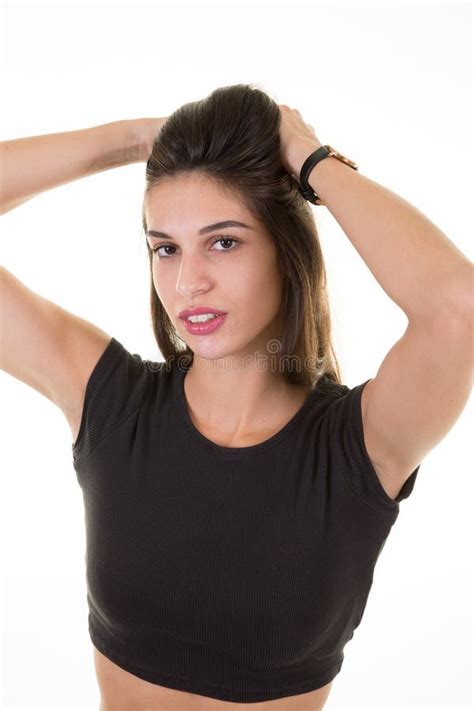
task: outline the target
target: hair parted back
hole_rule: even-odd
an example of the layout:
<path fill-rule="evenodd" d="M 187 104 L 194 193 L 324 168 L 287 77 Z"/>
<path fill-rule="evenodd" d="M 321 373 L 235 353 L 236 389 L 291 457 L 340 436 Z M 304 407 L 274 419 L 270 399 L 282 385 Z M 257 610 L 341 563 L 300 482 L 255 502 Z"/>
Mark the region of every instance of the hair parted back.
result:
<path fill-rule="evenodd" d="M 281 163 L 279 130 L 281 118 L 278 104 L 256 85 L 237 84 L 218 88 L 205 98 L 182 105 L 168 117 L 156 137 L 146 167 L 146 184 L 142 212 L 142 226 L 146 233 L 145 201 L 149 191 L 164 179 L 190 173 L 202 175 L 238 200 L 268 232 L 275 242 L 283 284 L 281 308 L 283 328 L 277 365 L 287 382 L 315 386 L 323 376 L 341 385 L 340 370 L 333 347 L 325 265 L 312 209 L 300 193 L 295 178 L 288 173 Z M 193 351 L 178 335 L 153 285 L 153 254 L 147 242 L 151 282 L 150 299 L 152 326 L 157 344 L 165 360 L 192 361 Z"/>

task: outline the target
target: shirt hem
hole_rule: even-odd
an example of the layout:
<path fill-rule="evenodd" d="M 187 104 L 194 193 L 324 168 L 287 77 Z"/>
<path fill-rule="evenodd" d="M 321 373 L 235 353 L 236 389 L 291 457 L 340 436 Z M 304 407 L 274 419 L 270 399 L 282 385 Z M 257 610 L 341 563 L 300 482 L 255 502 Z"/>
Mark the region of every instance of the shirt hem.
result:
<path fill-rule="evenodd" d="M 90 638 L 95 648 L 114 663 L 126 671 L 151 683 L 162 685 L 168 688 L 210 697 L 221 700 L 236 702 L 253 702 L 266 701 L 305 693 L 319 689 L 333 680 L 342 668 L 343 658 L 331 665 L 311 681 L 301 684 L 254 690 L 238 688 L 198 681 L 185 677 L 154 672 L 131 661 L 123 655 L 111 649 L 90 627 L 89 629 Z"/>

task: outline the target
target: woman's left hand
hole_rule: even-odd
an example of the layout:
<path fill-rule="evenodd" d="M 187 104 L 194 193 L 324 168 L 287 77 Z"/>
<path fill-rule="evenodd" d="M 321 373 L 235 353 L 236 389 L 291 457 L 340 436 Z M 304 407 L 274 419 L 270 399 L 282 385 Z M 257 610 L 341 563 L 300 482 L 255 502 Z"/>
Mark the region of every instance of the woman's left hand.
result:
<path fill-rule="evenodd" d="M 313 128 L 310 124 L 305 123 L 300 113 L 297 109 L 292 109 L 286 105 L 279 105 L 281 115 L 280 134 L 280 144 L 282 163 L 287 171 L 299 179 L 300 172 L 304 162 L 309 155 L 319 148 L 322 144 L 317 137 Z"/>

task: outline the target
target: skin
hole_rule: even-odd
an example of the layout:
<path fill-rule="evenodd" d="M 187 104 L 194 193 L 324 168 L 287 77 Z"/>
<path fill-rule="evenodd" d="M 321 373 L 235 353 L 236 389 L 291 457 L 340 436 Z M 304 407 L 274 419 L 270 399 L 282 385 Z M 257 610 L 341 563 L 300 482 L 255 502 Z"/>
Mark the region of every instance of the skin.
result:
<path fill-rule="evenodd" d="M 212 439 L 226 446 L 248 446 L 283 426 L 301 406 L 310 389 L 285 383 L 276 359 L 271 360 L 266 345 L 270 340 L 278 341 L 282 326 L 279 314 L 282 291 L 282 282 L 278 267 L 276 246 L 268 233 L 232 195 L 226 194 L 204 176 L 188 175 L 167 180 L 152 190 L 144 207 L 148 229 L 163 231 L 174 237 L 174 241 L 147 236 L 151 248 L 160 246 L 159 253 L 153 255 L 153 280 L 156 291 L 180 337 L 194 352 L 194 361 L 184 380 L 186 397 L 194 420 L 199 429 L 212 433 Z M 226 322 L 209 336 L 189 334 L 178 314 L 182 309 L 201 305 L 213 307 L 227 312 Z M 225 219 L 235 219 L 251 226 L 251 230 L 237 227 L 227 228 L 205 235 L 197 235 L 201 227 Z M 235 236 L 240 243 L 215 241 L 223 235 Z"/>

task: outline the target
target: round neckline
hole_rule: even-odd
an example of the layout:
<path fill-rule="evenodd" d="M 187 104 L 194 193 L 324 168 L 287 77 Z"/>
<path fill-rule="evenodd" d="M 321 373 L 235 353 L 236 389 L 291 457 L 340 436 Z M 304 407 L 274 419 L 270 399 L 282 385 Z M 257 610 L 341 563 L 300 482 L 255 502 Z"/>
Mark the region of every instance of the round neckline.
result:
<path fill-rule="evenodd" d="M 313 388 L 308 394 L 305 400 L 299 409 L 292 417 L 282 428 L 265 440 L 259 443 L 252 445 L 240 447 L 228 447 L 219 444 L 211 440 L 198 430 L 191 418 L 184 389 L 184 381 L 186 373 L 190 366 L 177 367 L 177 393 L 178 409 L 182 419 L 189 433 L 193 439 L 206 447 L 214 453 L 225 456 L 235 456 L 250 455 L 258 453 L 270 448 L 282 440 L 296 425 L 301 419 L 309 408 L 313 401 L 317 388 Z"/>

